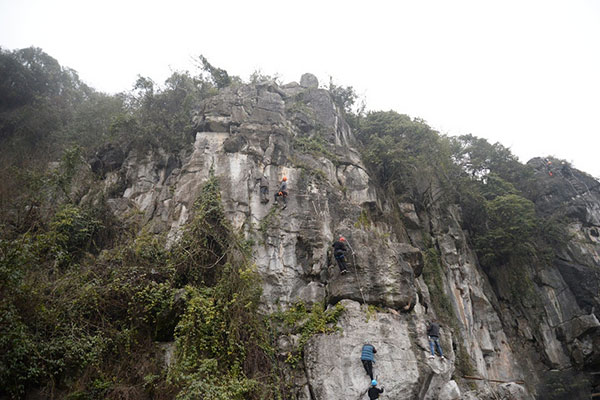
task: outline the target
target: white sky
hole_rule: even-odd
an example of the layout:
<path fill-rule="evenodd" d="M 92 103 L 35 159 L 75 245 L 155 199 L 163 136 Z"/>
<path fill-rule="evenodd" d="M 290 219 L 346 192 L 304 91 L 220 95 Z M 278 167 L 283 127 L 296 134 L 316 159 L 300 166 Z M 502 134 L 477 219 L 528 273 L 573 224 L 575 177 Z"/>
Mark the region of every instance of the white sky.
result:
<path fill-rule="evenodd" d="M 298 81 L 303 72 L 313 72 L 324 85 L 332 75 L 336 84 L 353 86 L 366 100 L 368 110 L 393 110 L 423 119 L 440 132 L 454 135 L 470 133 L 507 146 L 524 162 L 535 156 L 553 155 L 573 162 L 576 167 L 599 178 L 600 110 L 600 0 L 472 0 L 317 1 L 213 0 L 209 1 L 67 0 L 0 0 L 0 47 L 11 50 L 31 46 L 40 47 L 63 65 L 77 70 L 82 80 L 98 90 L 113 93 L 131 89 L 138 74 L 162 84 L 173 70 L 194 70 L 192 58 L 202 53 L 213 64 L 245 79 L 258 68 L 265 74 L 278 74 L 284 82 Z"/>

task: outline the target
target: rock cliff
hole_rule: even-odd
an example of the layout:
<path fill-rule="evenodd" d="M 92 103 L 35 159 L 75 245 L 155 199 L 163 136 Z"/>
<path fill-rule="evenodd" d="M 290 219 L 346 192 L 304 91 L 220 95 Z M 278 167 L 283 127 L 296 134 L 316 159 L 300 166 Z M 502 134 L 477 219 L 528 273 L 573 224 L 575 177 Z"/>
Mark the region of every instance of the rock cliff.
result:
<path fill-rule="evenodd" d="M 540 396 L 547 384 L 565 371 L 571 371 L 589 387 L 589 375 L 599 365 L 599 331 L 600 201 L 598 181 L 567 167 L 549 176 L 545 163 L 537 158 L 530 162 L 545 183 L 536 205 L 550 213 L 566 208 L 573 221 L 569 226 L 571 238 L 557 259 L 522 266 L 520 273 L 531 283 L 528 296 L 515 297 L 509 271 L 483 271 L 461 225 L 461 207 L 432 200 L 426 211 L 391 197 L 371 179 L 360 155 L 360 145 L 327 91 L 319 88 L 315 76 L 306 74 L 299 83 L 280 85 L 272 81 L 228 87 L 202 103 L 194 119 L 197 129 L 193 146 L 177 155 L 160 150 L 145 152 L 133 149 L 124 155 L 109 149 L 103 159 L 94 161 L 102 172 L 109 205 L 115 214 L 124 218 L 132 212 L 143 213 L 145 225 L 154 232 L 166 233 L 169 242 L 177 242 L 183 225 L 190 219 L 192 206 L 211 171 L 219 178 L 227 217 L 253 244 L 253 257 L 263 282 L 263 308 L 266 313 L 300 302 L 344 305 L 336 333 L 315 335 L 306 343 L 302 368 L 293 373 L 296 399 L 363 399 L 370 383 L 359 360 L 362 345 L 368 341 L 378 349 L 375 367 L 376 378 L 385 388 L 385 399 L 530 399 Z M 444 300 L 453 323 L 441 325 L 441 342 L 446 358 L 428 358 L 427 321 L 440 317 L 432 304 Z M 350 272 L 341 276 L 330 247 L 337 235 L 344 235 L 351 245 Z M 283 176 L 288 178 L 287 208 L 274 205 L 273 197 Z M 270 183 L 268 204 L 261 203 L 257 180 L 265 173 Z M 434 258 L 435 287 L 423 275 L 424 266 Z"/>

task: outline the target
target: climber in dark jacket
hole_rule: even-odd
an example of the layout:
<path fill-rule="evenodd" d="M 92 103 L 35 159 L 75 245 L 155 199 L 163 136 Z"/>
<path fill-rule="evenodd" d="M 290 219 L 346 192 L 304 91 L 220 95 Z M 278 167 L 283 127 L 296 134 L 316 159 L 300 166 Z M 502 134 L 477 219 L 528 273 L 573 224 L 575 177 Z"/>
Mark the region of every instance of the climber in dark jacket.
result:
<path fill-rule="evenodd" d="M 370 377 L 373 381 L 373 371 L 374 355 L 377 351 L 373 345 L 367 343 L 363 345 L 361 355 L 361 361 L 366 372 Z"/>
<path fill-rule="evenodd" d="M 267 176 L 263 174 L 260 178 L 257 178 L 258 183 L 259 181 L 260 199 L 261 203 L 265 204 L 269 202 L 268 194 L 269 192 L 269 182 Z"/>
<path fill-rule="evenodd" d="M 384 392 L 384 388 L 383 387 L 380 389 L 376 387 L 377 383 L 377 381 L 372 379 L 371 386 L 368 391 L 368 395 L 370 400 L 378 399 L 380 394 Z"/>
<path fill-rule="evenodd" d="M 345 274 L 347 271 L 347 265 L 345 259 L 345 252 L 347 251 L 345 243 L 346 241 L 344 237 L 340 236 L 338 240 L 334 242 L 332 246 L 334 249 L 334 256 L 337 262 L 341 272 L 341 274 Z"/>
<path fill-rule="evenodd" d="M 282 197 L 284 205 L 283 209 L 287 208 L 287 195 L 288 197 L 287 188 L 287 177 L 284 176 L 282 179 L 279 190 L 274 194 L 274 201 L 277 206 L 278 204 L 278 197 Z"/>
<path fill-rule="evenodd" d="M 429 341 L 430 348 L 431 354 L 430 358 L 434 358 L 435 354 L 434 345 L 439 353 L 440 357 L 444 358 L 442 350 L 439 341 L 439 333 L 440 327 L 438 323 L 434 320 L 434 321 L 430 322 L 427 328 L 427 333 Z"/>

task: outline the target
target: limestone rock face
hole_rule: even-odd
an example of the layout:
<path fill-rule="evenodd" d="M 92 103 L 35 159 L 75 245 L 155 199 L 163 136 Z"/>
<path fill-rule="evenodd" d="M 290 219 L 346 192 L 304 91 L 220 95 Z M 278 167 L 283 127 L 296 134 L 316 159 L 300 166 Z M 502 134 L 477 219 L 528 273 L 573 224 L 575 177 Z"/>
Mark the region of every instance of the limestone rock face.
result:
<path fill-rule="evenodd" d="M 440 391 L 438 398 L 440 400 L 456 400 L 461 399 L 461 393 L 457 383 L 453 379 L 444 385 Z"/>
<path fill-rule="evenodd" d="M 301 78 L 300 85 L 305 88 L 318 88 L 318 79 L 313 74 L 307 73 L 303 74 Z"/>
<path fill-rule="evenodd" d="M 121 219 L 137 213 L 152 232 L 164 234 L 170 244 L 179 239 L 182 227 L 194 214 L 194 204 L 211 172 L 219 179 L 223 203 L 229 220 L 252 241 L 254 261 L 263 281 L 262 306 L 266 313 L 298 302 L 333 304 L 340 302 L 345 308 L 338 323 L 338 333 L 313 335 L 304 348 L 304 368 L 296 378 L 294 395 L 300 400 L 363 399 L 370 382 L 360 362 L 360 349 L 366 341 L 377 347 L 375 373 L 388 399 L 533 399 L 544 370 L 576 368 L 593 371 L 600 364 L 599 281 L 597 273 L 600 262 L 600 195 L 597 182 L 577 171 L 548 183 L 547 192 L 539 197 L 538 206 L 551 212 L 565 207 L 576 222 L 569 226 L 573 238 L 552 265 L 523 267 L 523 273 L 531 278 L 534 296 L 514 301 L 509 284 L 511 277 L 507 271 L 483 271 L 461 227 L 461 208 L 433 201 L 427 212 L 385 196 L 372 180 L 360 157 L 360 146 L 326 90 L 320 89 L 315 75 L 304 74 L 299 83 L 281 85 L 271 81 L 229 87 L 202 102 L 194 118 L 197 129 L 193 145 L 176 155 L 161 150 L 147 151 L 134 150 L 121 154 L 114 149 L 98 155 L 95 167 L 104 178 L 104 190 L 112 211 Z M 454 315 L 451 324 L 442 324 L 440 341 L 446 358 L 428 358 L 427 322 L 437 317 L 434 306 L 444 299 L 446 310 Z M 332 253 L 332 242 L 341 234 L 349 241 L 348 274 L 341 275 Z M 273 204 L 283 176 L 288 180 L 287 206 Z M 264 174 L 269 180 L 269 204 L 260 203 L 258 180 Z M 296 345 L 299 338 L 287 335 L 278 339 L 281 352 Z M 440 267 L 425 277 L 426 260 L 435 255 Z M 429 182 L 433 194 L 443 190 L 434 182 Z M 480 380 L 470 381 L 464 376 L 475 376 Z"/>
<path fill-rule="evenodd" d="M 335 399 L 364 398 L 370 385 L 370 379 L 360 361 L 361 352 L 363 344 L 370 343 L 378 350 L 375 356 L 374 373 L 387 398 L 416 398 L 421 394 L 433 399 L 439 390 L 439 385 L 449 380 L 454 369 L 452 364 L 447 360 L 427 358 L 427 349 L 413 344 L 414 333 L 408 314 L 388 313 L 374 313 L 370 315 L 365 308 L 361 309 L 359 303 L 347 300 L 341 300 L 346 309 L 339 322 L 344 331 L 329 335 L 317 335 L 307 344 L 305 361 L 310 391 L 317 399 Z"/>

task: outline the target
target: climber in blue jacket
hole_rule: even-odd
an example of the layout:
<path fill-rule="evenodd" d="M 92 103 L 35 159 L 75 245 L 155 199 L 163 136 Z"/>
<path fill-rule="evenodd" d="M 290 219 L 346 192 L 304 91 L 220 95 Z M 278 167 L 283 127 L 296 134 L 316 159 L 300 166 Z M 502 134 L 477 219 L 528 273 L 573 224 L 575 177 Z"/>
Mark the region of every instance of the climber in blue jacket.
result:
<path fill-rule="evenodd" d="M 361 360 L 366 372 L 370 377 L 372 381 L 374 380 L 373 375 L 373 371 L 374 355 L 377 351 L 373 345 L 367 343 L 363 345 L 361 355 Z"/>

